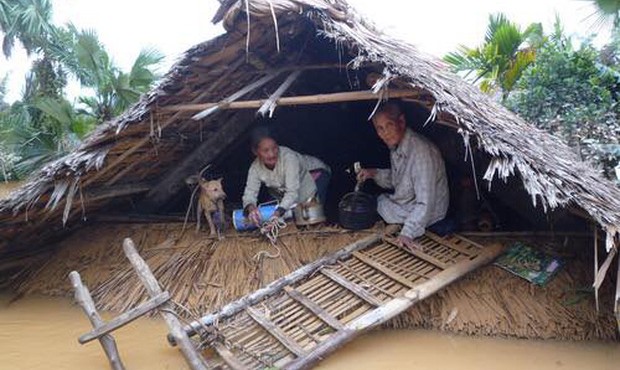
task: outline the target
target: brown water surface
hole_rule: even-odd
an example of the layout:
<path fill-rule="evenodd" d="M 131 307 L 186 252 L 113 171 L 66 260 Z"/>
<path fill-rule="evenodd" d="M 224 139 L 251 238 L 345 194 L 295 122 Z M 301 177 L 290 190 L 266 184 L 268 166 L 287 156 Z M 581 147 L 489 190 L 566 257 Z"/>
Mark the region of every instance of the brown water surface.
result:
<path fill-rule="evenodd" d="M 620 370 L 620 343 L 612 343 L 532 341 L 466 337 L 421 330 L 401 330 L 397 331 L 377 331 L 359 338 L 323 362 L 320 369 L 457 369 L 461 370 L 482 369 L 510 370 L 515 369 L 561 369 Z M 27 369 L 56 369 L 85 370 L 110 368 L 97 341 L 81 346 L 77 341 L 78 336 L 90 330 L 90 325 L 79 307 L 72 305 L 69 300 L 44 297 L 27 297 L 9 305 L 9 295 L 0 294 L 0 369 L 14 370 Z M 158 320 L 142 318 L 119 330 L 114 333 L 122 358 L 128 370 L 145 369 L 188 369 L 177 349 L 169 347 L 165 339 L 167 331 L 164 323 Z"/>
<path fill-rule="evenodd" d="M 24 183 L 24 182 L 20 181 L 8 182 L 0 181 L 0 199 L 6 198 L 10 193 L 12 191 Z"/>

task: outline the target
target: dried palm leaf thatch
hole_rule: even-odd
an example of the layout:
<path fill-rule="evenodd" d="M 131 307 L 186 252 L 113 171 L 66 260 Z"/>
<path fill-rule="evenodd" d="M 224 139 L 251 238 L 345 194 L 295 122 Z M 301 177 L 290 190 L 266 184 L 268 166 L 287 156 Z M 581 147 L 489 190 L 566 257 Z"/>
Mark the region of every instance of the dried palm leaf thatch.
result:
<path fill-rule="evenodd" d="M 292 227 L 282 230 L 279 258 L 255 258 L 260 251 L 272 251 L 270 244 L 256 235 L 228 234 L 224 240 L 208 239 L 204 233 L 187 232 L 180 238 L 182 225 L 178 224 L 144 225 L 121 225 L 94 225 L 77 232 L 66 240 L 51 261 L 34 271 L 17 285 L 20 292 L 72 296 L 67 274 L 72 270 L 79 271 L 101 310 L 124 311 L 147 299 L 146 293 L 122 252 L 121 244 L 124 237 L 131 237 L 164 289 L 168 290 L 186 318 L 197 318 L 300 267 L 365 235 L 333 228 L 299 232 Z M 618 340 L 611 308 L 613 282 L 607 281 L 600 291 L 604 309 L 597 315 L 592 294 L 579 289 L 589 287 L 591 274 L 586 263 L 578 259 L 570 260 L 565 269 L 545 287 L 536 287 L 493 266 L 481 269 L 424 301 L 385 326 L 393 328 L 423 327 L 468 334 L 499 335 L 528 338 L 583 340 L 588 339 Z"/>
<path fill-rule="evenodd" d="M 430 108 L 429 122 L 441 117 L 447 119 L 460 135 L 469 151 L 478 150 L 491 158 L 484 174 L 489 186 L 493 180 L 518 176 L 534 202 L 545 208 L 573 207 L 582 209 L 607 232 L 608 250 L 612 248 L 620 223 L 620 191 L 589 164 L 583 163 L 558 139 L 531 126 L 449 71 L 443 62 L 421 52 L 413 46 L 382 33 L 369 21 L 362 17 L 343 0 L 222 0 L 213 22 L 223 22 L 226 33 L 190 49 L 155 88 L 121 116 L 101 126 L 74 152 L 46 166 L 19 190 L 0 203 L 0 257 L 14 251 L 39 246 L 63 232 L 63 226 L 79 225 L 84 218 L 128 193 L 120 191 L 112 192 L 115 196 L 88 198 L 99 190 L 141 182 L 156 183 L 206 139 L 216 134 L 235 122 L 242 113 L 217 112 L 199 124 L 189 119 L 195 112 L 165 108 L 222 101 L 275 70 L 290 71 L 300 67 L 300 56 L 307 65 L 324 64 L 325 60 L 313 60 L 317 53 L 300 54 L 299 42 L 313 36 L 317 44 L 337 49 L 335 64 L 347 71 L 370 66 L 383 76 L 376 88 L 398 87 L 420 92 L 429 97 L 424 103 Z M 264 99 L 264 91 L 274 92 L 281 84 L 276 79 L 259 91 L 248 92 L 244 99 Z M 211 148 L 214 156 L 225 148 Z"/>
<path fill-rule="evenodd" d="M 213 22 L 223 22 L 227 33 L 189 49 L 155 89 L 141 97 L 140 101 L 119 117 L 99 127 L 78 150 L 46 166 L 10 198 L 0 201 L 0 254 L 41 245 L 62 232 L 63 225 L 72 226 L 126 193 L 118 192 L 116 197 L 89 199 L 82 195 L 119 184 L 134 184 L 141 181 L 156 183 L 206 139 L 222 130 L 242 113 L 217 112 L 204 122 L 197 123 L 188 118 L 197 113 L 165 108 L 219 102 L 275 70 L 290 71 L 300 67 L 300 56 L 307 65 L 324 64 L 325 60 L 313 60 L 318 53 L 300 54 L 299 36 L 304 41 L 313 36 L 317 44 L 337 48 L 335 63 L 347 72 L 369 66 L 384 76 L 383 85 L 419 91 L 430 98 L 424 103 L 430 107 L 430 122 L 440 117 L 449 120 L 470 150 L 478 150 L 491 158 L 484 173 L 490 187 L 492 180 L 518 176 L 534 202 L 547 209 L 562 207 L 580 208 L 608 233 L 608 250 L 620 224 L 620 191 L 589 164 L 581 162 L 573 152 L 558 139 L 531 126 L 449 71 L 443 62 L 421 52 L 413 46 L 382 33 L 370 21 L 363 18 L 343 0 L 222 0 Z M 275 80 L 260 91 L 249 92 L 243 99 L 264 99 L 264 91 L 274 92 L 281 83 Z M 214 156 L 225 148 L 213 148 Z M 185 140 L 200 137 L 200 142 Z"/>

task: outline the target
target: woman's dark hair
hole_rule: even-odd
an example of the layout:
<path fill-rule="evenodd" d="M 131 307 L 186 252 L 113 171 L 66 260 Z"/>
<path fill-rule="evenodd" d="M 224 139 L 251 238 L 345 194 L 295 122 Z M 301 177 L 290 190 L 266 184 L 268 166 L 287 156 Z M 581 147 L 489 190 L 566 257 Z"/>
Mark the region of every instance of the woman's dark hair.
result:
<path fill-rule="evenodd" d="M 275 140 L 272 135 L 268 127 L 264 126 L 260 126 L 253 129 L 250 134 L 250 146 L 252 151 L 256 151 L 261 141 L 268 138 Z"/>

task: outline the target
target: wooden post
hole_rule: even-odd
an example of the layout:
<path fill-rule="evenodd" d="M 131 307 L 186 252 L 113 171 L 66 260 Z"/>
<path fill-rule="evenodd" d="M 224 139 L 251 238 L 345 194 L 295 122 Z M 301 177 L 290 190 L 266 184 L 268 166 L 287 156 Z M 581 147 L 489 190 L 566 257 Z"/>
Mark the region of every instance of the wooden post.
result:
<path fill-rule="evenodd" d="M 170 299 L 169 292 L 163 292 L 159 296 L 144 303 L 122 314 L 114 319 L 95 329 L 94 330 L 79 337 L 79 343 L 84 344 L 90 341 L 97 339 L 106 334 L 108 334 L 128 324 L 162 305 Z"/>
<path fill-rule="evenodd" d="M 594 232 L 594 281 L 596 281 L 597 274 L 599 269 L 598 254 L 598 239 L 597 235 L 598 231 L 598 227 L 596 223 L 593 224 Z M 595 287 L 595 301 L 597 315 L 599 312 L 599 292 L 598 288 Z"/>
<path fill-rule="evenodd" d="M 596 274 L 595 279 L 593 286 L 595 289 L 599 289 L 603 282 L 606 276 L 606 274 L 615 256 L 619 252 L 616 246 L 609 251 L 607 256 L 605 260 Z"/>
<path fill-rule="evenodd" d="M 617 265 L 618 265 L 617 278 L 617 282 L 615 300 L 615 307 L 614 309 L 617 321 L 618 330 L 620 331 L 620 258 L 618 258 Z"/>
<path fill-rule="evenodd" d="M 83 284 L 80 276 L 77 271 L 72 271 L 69 275 L 70 280 L 75 292 L 74 291 L 75 300 L 81 307 L 95 329 L 96 329 L 104 325 L 104 322 L 97 311 L 89 291 L 87 287 Z M 125 368 L 120 358 L 114 338 L 109 333 L 99 338 L 100 343 L 104 350 L 113 370 L 124 370 Z"/>
<path fill-rule="evenodd" d="M 183 329 L 182 325 L 174 314 L 165 310 L 159 310 L 170 329 L 170 333 L 178 344 L 191 369 L 196 370 L 206 370 L 207 368 L 203 358 L 199 355 L 193 344 Z M 162 293 L 162 289 L 146 263 L 141 257 L 136 250 L 133 242 L 130 238 L 126 238 L 123 243 L 123 249 L 125 253 L 146 289 L 151 298 L 154 298 Z"/>

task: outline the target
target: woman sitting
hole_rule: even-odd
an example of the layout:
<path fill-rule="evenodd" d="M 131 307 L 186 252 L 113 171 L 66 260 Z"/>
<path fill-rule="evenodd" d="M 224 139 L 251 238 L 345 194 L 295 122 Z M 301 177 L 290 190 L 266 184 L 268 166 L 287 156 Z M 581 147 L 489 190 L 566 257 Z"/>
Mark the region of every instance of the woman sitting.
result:
<path fill-rule="evenodd" d="M 274 214 L 275 217 L 282 217 L 285 212 L 299 204 L 312 200 L 317 196 L 320 202 L 324 202 L 330 175 L 330 169 L 325 163 L 315 157 L 301 154 L 285 146 L 279 146 L 266 127 L 255 128 L 251 135 L 251 149 L 256 158 L 251 165 L 248 173 L 245 190 L 242 198 L 245 216 L 258 227 L 262 221 L 257 205 L 257 198 L 262 183 L 268 188 L 270 194 L 280 202 Z"/>

